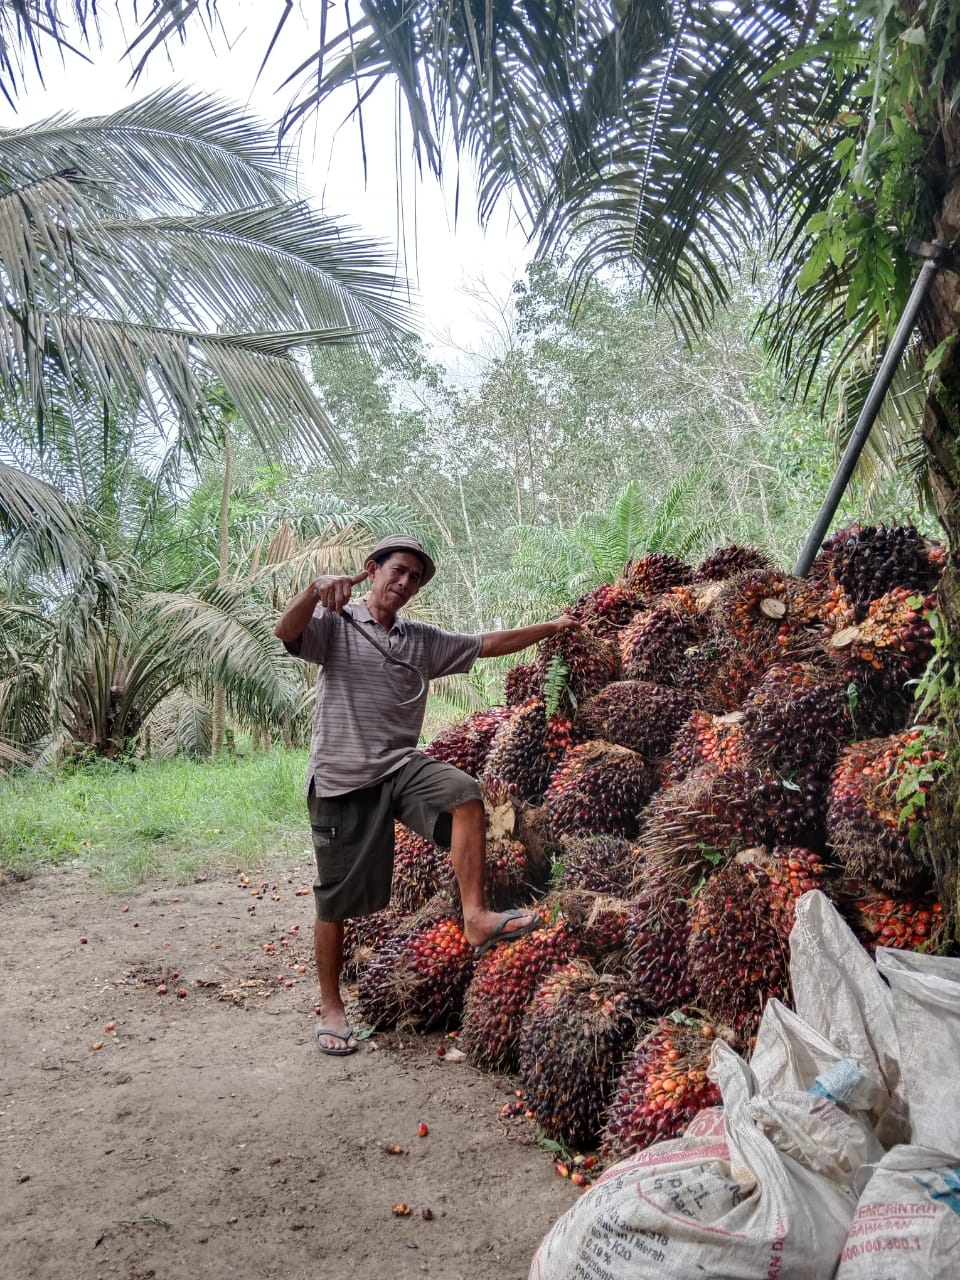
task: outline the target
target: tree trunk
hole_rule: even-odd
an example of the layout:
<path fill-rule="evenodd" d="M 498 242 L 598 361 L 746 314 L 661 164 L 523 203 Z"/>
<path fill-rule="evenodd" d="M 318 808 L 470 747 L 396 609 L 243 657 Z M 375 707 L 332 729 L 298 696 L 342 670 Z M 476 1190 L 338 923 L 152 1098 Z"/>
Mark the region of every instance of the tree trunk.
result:
<path fill-rule="evenodd" d="M 219 518 L 219 530 L 220 536 L 218 581 L 221 585 L 227 582 L 229 563 L 229 505 L 232 487 L 232 446 L 228 427 L 224 422 L 224 471 Z M 214 692 L 211 714 L 211 755 L 215 757 L 220 754 L 223 747 L 226 718 L 225 690 L 219 684 Z"/>

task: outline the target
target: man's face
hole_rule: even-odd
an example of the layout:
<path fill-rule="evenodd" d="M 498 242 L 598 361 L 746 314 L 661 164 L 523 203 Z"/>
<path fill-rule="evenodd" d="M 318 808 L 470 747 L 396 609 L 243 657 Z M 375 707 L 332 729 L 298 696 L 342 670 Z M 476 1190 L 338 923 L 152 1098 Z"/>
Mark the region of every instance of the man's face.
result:
<path fill-rule="evenodd" d="M 403 607 L 418 591 L 422 580 L 424 567 L 420 558 L 410 551 L 395 551 L 379 566 L 372 560 L 367 563 L 371 573 L 372 586 L 369 593 L 377 603 L 394 613 Z"/>

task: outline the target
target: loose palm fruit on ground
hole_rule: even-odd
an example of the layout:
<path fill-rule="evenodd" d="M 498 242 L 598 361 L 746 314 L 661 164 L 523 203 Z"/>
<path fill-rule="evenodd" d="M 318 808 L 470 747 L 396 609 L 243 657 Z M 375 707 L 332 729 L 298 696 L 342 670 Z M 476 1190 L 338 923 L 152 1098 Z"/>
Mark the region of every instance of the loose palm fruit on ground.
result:
<path fill-rule="evenodd" d="M 570 966 L 547 977 L 538 987 L 522 1023 L 519 1041 L 520 1082 L 529 1111 L 547 1135 L 573 1149 L 595 1146 L 601 1133 L 603 1115 L 625 1054 L 650 1023 L 650 1009 L 638 987 L 624 980 L 595 974 L 587 966 Z"/>
<path fill-rule="evenodd" d="M 549 926 L 493 948 L 479 959 L 465 998 L 459 1045 L 480 1069 L 508 1071 L 517 1069 L 519 1033 L 525 1011 L 538 985 L 548 973 L 574 958 L 575 948 L 565 921 L 561 920 Z"/>
<path fill-rule="evenodd" d="M 400 1022 L 423 1028 L 449 1026 L 456 1022 L 461 1013 L 464 995 L 473 973 L 475 955 L 457 920 L 450 915 L 427 919 L 393 936 L 360 974 L 358 994 L 362 1016 L 371 1026 L 388 1027 Z"/>
<path fill-rule="evenodd" d="M 584 737 L 601 739 L 637 752 L 647 757 L 660 757 L 668 752 L 675 736 L 690 710 L 691 695 L 677 689 L 642 681 L 629 680 L 610 682 L 580 708 L 576 722 Z"/>
<path fill-rule="evenodd" d="M 605 1159 L 620 1160 L 657 1142 L 681 1136 L 685 1128 L 700 1110 L 721 1103 L 719 1091 L 707 1077 L 710 1054 L 717 1033 L 714 1024 L 698 1017 L 677 1014 L 660 1018 L 646 1037 L 640 1041 L 627 1061 L 614 1089 L 613 1097 L 605 1117 L 601 1150 Z"/>
<path fill-rule="evenodd" d="M 492 708 L 474 713 L 461 722 L 446 729 L 424 748 L 424 753 L 431 758 L 449 763 L 476 778 L 480 776 L 496 732 L 510 714 L 506 708 Z"/>
<path fill-rule="evenodd" d="M 570 748 L 554 774 L 543 798 L 553 832 L 559 838 L 565 835 L 585 833 L 603 833 L 630 838 L 638 832 L 640 814 L 656 787 L 656 772 L 640 755 L 625 748 L 598 741 L 590 741 Z"/>

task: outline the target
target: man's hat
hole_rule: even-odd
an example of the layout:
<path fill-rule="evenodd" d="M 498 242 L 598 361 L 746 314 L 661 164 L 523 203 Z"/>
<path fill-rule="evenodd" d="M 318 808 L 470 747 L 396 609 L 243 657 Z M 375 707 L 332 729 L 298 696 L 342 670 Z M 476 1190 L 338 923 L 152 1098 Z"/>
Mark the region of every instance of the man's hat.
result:
<path fill-rule="evenodd" d="M 380 540 L 373 548 L 367 559 L 375 559 L 394 551 L 404 551 L 413 553 L 423 561 L 424 571 L 421 581 L 421 587 L 430 581 L 436 572 L 436 564 L 417 539 L 406 535 L 392 535 Z"/>

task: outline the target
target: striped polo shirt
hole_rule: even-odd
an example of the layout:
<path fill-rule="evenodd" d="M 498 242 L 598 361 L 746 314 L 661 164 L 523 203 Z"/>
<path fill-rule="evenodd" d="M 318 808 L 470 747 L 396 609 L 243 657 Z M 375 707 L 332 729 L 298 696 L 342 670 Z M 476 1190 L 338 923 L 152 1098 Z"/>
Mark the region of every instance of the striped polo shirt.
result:
<path fill-rule="evenodd" d="M 298 640 L 285 644 L 290 654 L 319 665 L 316 687 L 316 709 L 306 783 L 308 793 L 311 781 L 318 796 L 329 797 L 375 784 L 402 766 L 416 749 L 425 712 L 428 690 L 403 707 L 398 704 L 415 695 L 421 683 L 413 672 L 393 664 L 336 613 L 319 607 Z M 470 670 L 480 653 L 482 635 L 455 633 L 397 616 L 388 633 L 371 615 L 364 599 L 357 599 L 348 606 L 355 622 L 400 660 L 413 664 L 428 680 Z"/>

